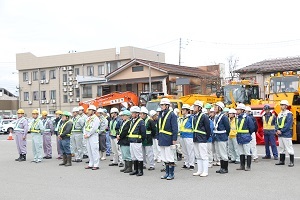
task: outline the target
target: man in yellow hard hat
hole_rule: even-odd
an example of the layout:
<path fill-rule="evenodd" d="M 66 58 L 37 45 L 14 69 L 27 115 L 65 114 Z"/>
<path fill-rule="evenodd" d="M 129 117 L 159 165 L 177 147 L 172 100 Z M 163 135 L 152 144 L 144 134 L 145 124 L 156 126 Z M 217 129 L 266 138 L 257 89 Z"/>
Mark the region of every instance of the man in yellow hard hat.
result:
<path fill-rule="evenodd" d="M 27 151 L 26 147 L 27 143 L 26 142 L 26 138 L 28 131 L 28 122 L 24 116 L 25 113 L 23 109 L 19 109 L 17 112 L 18 118 L 16 124 L 14 128 L 14 133 L 16 137 L 16 142 L 19 155 L 19 158 L 15 159 L 15 161 L 26 161 L 26 157 Z"/>
<path fill-rule="evenodd" d="M 30 132 L 32 137 L 32 145 L 34 160 L 31 162 L 39 163 L 42 161 L 43 155 L 42 149 L 43 147 L 43 138 L 42 134 L 44 131 L 44 126 L 40 118 L 38 118 L 39 114 L 38 110 L 33 110 L 32 113 L 33 120 L 30 128 Z"/>
<path fill-rule="evenodd" d="M 56 114 L 56 117 L 54 121 L 54 133 L 56 136 L 57 149 L 58 155 L 57 159 L 62 159 L 62 152 L 60 148 L 58 136 L 58 130 L 62 123 L 61 118 L 62 112 L 61 110 L 57 110 L 55 114 Z"/>
<path fill-rule="evenodd" d="M 41 118 L 44 128 L 45 128 L 43 134 L 43 141 L 44 157 L 42 158 L 47 159 L 52 159 L 52 150 L 51 137 L 54 131 L 53 124 L 53 123 L 50 118 L 47 117 L 48 114 L 47 111 L 42 111 L 42 120 Z"/>

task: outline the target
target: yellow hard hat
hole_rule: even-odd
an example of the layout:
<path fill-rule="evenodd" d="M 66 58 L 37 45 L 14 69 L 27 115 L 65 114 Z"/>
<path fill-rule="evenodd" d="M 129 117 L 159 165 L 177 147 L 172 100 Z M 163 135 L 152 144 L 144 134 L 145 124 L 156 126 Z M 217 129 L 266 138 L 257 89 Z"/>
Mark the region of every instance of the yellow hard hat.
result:
<path fill-rule="evenodd" d="M 39 114 L 38 109 L 37 111 L 36 109 L 32 111 L 32 114 Z"/>
<path fill-rule="evenodd" d="M 17 114 L 24 114 L 25 113 L 23 109 L 18 109 Z"/>
<path fill-rule="evenodd" d="M 63 115 L 61 114 L 64 113 L 60 110 L 57 110 L 55 114 Z"/>
<path fill-rule="evenodd" d="M 48 115 L 47 111 L 42 111 L 41 115 L 42 113 L 42 116 L 47 116 Z"/>

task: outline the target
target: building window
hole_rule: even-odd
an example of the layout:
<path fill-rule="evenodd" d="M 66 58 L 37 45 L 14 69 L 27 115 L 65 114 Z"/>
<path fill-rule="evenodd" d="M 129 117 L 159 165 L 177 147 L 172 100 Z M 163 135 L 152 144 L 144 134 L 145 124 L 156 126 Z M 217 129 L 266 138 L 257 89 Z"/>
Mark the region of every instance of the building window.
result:
<path fill-rule="evenodd" d="M 178 91 L 176 84 L 176 82 L 170 82 L 170 85 L 171 95 L 177 95 Z"/>
<path fill-rule="evenodd" d="M 33 81 L 37 81 L 38 79 L 38 71 L 33 71 Z"/>
<path fill-rule="evenodd" d="M 29 80 L 29 77 L 28 72 L 23 72 L 23 81 L 25 82 Z"/>
<path fill-rule="evenodd" d="M 104 75 L 105 74 L 104 69 L 104 65 L 98 65 L 98 75 Z"/>
<path fill-rule="evenodd" d="M 56 98 L 56 90 L 50 90 L 50 99 L 55 100 Z"/>
<path fill-rule="evenodd" d="M 46 72 L 44 71 L 40 71 L 40 74 L 41 80 L 45 80 L 46 78 Z"/>
<path fill-rule="evenodd" d="M 126 91 L 132 91 L 132 84 L 126 84 Z"/>
<path fill-rule="evenodd" d="M 102 86 L 97 86 L 97 96 L 102 96 Z"/>
<path fill-rule="evenodd" d="M 63 95 L 63 103 L 68 103 L 68 95 Z"/>
<path fill-rule="evenodd" d="M 24 101 L 29 101 L 29 92 L 24 92 Z"/>
<path fill-rule="evenodd" d="M 132 67 L 132 72 L 135 72 L 144 71 L 144 66 L 134 66 L 136 67 Z"/>
<path fill-rule="evenodd" d="M 85 98 L 92 98 L 92 86 L 90 85 L 84 85 L 83 88 L 83 93 L 82 97 Z"/>
<path fill-rule="evenodd" d="M 46 91 L 41 91 L 41 100 L 46 100 Z"/>
<path fill-rule="evenodd" d="M 154 92 L 161 92 L 162 90 L 162 83 L 160 82 L 152 82 L 151 85 L 151 91 Z M 148 92 L 149 92 L 149 83 L 145 83 L 144 85 L 143 83 L 143 91 Z"/>
<path fill-rule="evenodd" d="M 120 62 L 116 61 L 112 62 L 108 62 L 107 64 L 108 70 L 107 69 L 108 73 L 110 73 L 116 70 L 116 68 L 117 70 L 120 65 Z"/>
<path fill-rule="evenodd" d="M 39 95 L 38 91 L 33 91 L 33 100 L 36 101 L 39 99 Z"/>
<path fill-rule="evenodd" d="M 67 74 L 63 74 L 63 82 L 67 82 Z"/>
<path fill-rule="evenodd" d="M 56 71 L 55 70 L 51 70 L 50 69 L 49 74 L 50 79 L 56 79 Z"/>
<path fill-rule="evenodd" d="M 79 75 L 80 73 L 80 69 L 79 68 L 75 68 L 74 70 L 75 76 Z"/>
<path fill-rule="evenodd" d="M 75 89 L 75 94 L 76 98 L 80 98 L 80 89 L 78 88 Z"/>
<path fill-rule="evenodd" d="M 92 66 L 87 66 L 87 75 L 90 76 L 94 76 L 94 67 Z"/>

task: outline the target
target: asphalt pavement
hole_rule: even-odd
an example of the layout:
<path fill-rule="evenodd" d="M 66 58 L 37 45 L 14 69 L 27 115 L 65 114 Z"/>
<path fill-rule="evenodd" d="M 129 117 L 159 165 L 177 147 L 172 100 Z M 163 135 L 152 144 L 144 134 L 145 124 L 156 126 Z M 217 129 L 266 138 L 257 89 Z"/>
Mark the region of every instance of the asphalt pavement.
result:
<path fill-rule="evenodd" d="M 282 166 L 275 166 L 276 160 L 261 160 L 264 153 L 264 146 L 258 146 L 258 152 L 260 155 L 259 163 L 252 163 L 252 171 L 237 171 L 238 164 L 229 164 L 229 173 L 224 175 L 214 173 L 220 167 L 214 167 L 209 169 L 209 176 L 204 178 L 192 176 L 193 171 L 185 170 L 181 170 L 182 162 L 177 162 L 178 166 L 175 170 L 175 179 L 171 181 L 159 179 L 163 173 L 159 171 L 162 167 L 161 163 L 156 164 L 156 170 L 152 171 L 144 170 L 144 176 L 140 177 L 132 176 L 119 172 L 120 167 L 109 167 L 109 158 L 105 161 L 101 161 L 100 166 L 100 170 L 93 171 L 84 169 L 85 163 L 73 163 L 72 167 L 57 166 L 62 161 L 55 159 L 57 157 L 55 137 L 52 137 L 53 147 L 53 159 L 44 161 L 38 164 L 29 162 L 33 159 L 31 144 L 31 138 L 29 134 L 28 139 L 28 153 L 26 162 L 17 162 L 13 160 L 18 157 L 15 141 L 7 141 L 7 135 L 0 135 L 0 200 L 32 200 L 39 199 L 43 200 L 54 199 L 74 200 L 91 199 L 120 199 L 124 200 L 141 199 L 165 199 L 163 200 L 176 199 L 186 200 L 191 199 L 244 199 L 299 199 L 300 173 L 300 151 L 300 145 L 294 145 L 296 158 L 294 167 Z M 285 159 L 289 162 L 289 157 Z"/>

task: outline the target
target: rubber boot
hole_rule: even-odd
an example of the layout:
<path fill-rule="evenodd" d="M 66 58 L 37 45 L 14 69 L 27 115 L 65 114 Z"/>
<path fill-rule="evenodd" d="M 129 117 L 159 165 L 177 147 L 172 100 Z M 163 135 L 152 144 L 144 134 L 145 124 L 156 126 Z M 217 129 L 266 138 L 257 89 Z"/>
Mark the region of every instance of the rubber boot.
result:
<path fill-rule="evenodd" d="M 279 163 L 274 164 L 276 165 L 285 165 L 285 154 L 280 154 L 280 159 Z"/>
<path fill-rule="evenodd" d="M 143 176 L 143 161 L 138 161 L 138 174 L 135 175 L 137 176 Z"/>
<path fill-rule="evenodd" d="M 106 160 L 106 153 L 104 152 L 102 152 L 102 155 L 101 160 L 103 160 L 101 161 Z"/>
<path fill-rule="evenodd" d="M 72 161 L 71 163 L 72 155 L 67 155 L 67 161 L 65 165 L 67 167 L 68 166 L 72 166 Z"/>
<path fill-rule="evenodd" d="M 177 154 L 177 160 L 180 161 L 182 160 L 182 154 L 178 153 Z"/>
<path fill-rule="evenodd" d="M 207 177 L 208 175 L 208 167 L 209 161 L 207 160 L 202 160 L 203 171 L 204 172 L 200 174 L 200 177 Z"/>
<path fill-rule="evenodd" d="M 237 168 L 237 170 L 245 170 L 245 155 L 240 155 L 240 168 Z"/>
<path fill-rule="evenodd" d="M 16 160 L 15 158 L 15 161 L 20 161 L 22 154 L 19 154 L 19 156 Z"/>
<path fill-rule="evenodd" d="M 123 172 L 127 170 L 128 166 L 128 161 L 124 161 L 125 163 L 125 164 L 124 168 L 119 171 L 122 172 Z"/>
<path fill-rule="evenodd" d="M 127 168 L 124 172 L 124 173 L 128 173 L 132 172 L 132 161 L 127 161 L 127 164 L 128 162 Z M 126 164 L 126 163 L 125 162 L 125 164 Z"/>
<path fill-rule="evenodd" d="M 26 161 L 26 154 L 21 154 L 21 156 L 19 162 Z"/>
<path fill-rule="evenodd" d="M 294 166 L 294 155 L 290 155 L 290 164 L 287 166 L 292 167 Z"/>
<path fill-rule="evenodd" d="M 221 173 L 221 172 L 224 167 L 224 161 L 222 160 L 220 160 L 220 170 L 217 170 L 216 173 Z"/>
<path fill-rule="evenodd" d="M 200 176 L 203 172 L 203 160 L 199 160 L 201 159 L 197 160 L 197 163 L 198 169 L 196 173 L 193 173 L 193 176 Z"/>
<path fill-rule="evenodd" d="M 161 179 L 167 179 L 167 177 L 168 177 L 170 172 L 170 168 L 169 164 L 166 163 L 165 165 L 165 169 L 166 173 L 164 176 L 161 176 Z"/>
<path fill-rule="evenodd" d="M 174 172 L 175 166 L 173 165 L 174 166 L 170 166 L 169 169 L 169 176 L 165 179 L 170 180 L 174 179 L 175 175 L 174 177 Z"/>
<path fill-rule="evenodd" d="M 228 173 L 228 161 L 223 161 L 223 169 L 220 170 L 220 174 L 223 174 Z"/>
<path fill-rule="evenodd" d="M 67 155 L 63 155 L 62 161 L 64 161 L 60 164 L 58 165 L 60 166 L 64 166 L 67 162 Z"/>
<path fill-rule="evenodd" d="M 251 162 L 252 160 L 251 155 L 248 155 L 247 158 L 247 166 L 245 170 L 246 171 L 251 171 Z"/>
<path fill-rule="evenodd" d="M 128 174 L 130 175 L 136 175 L 138 172 L 138 162 L 136 159 L 134 162 L 133 160 L 134 170 L 130 173 Z"/>

